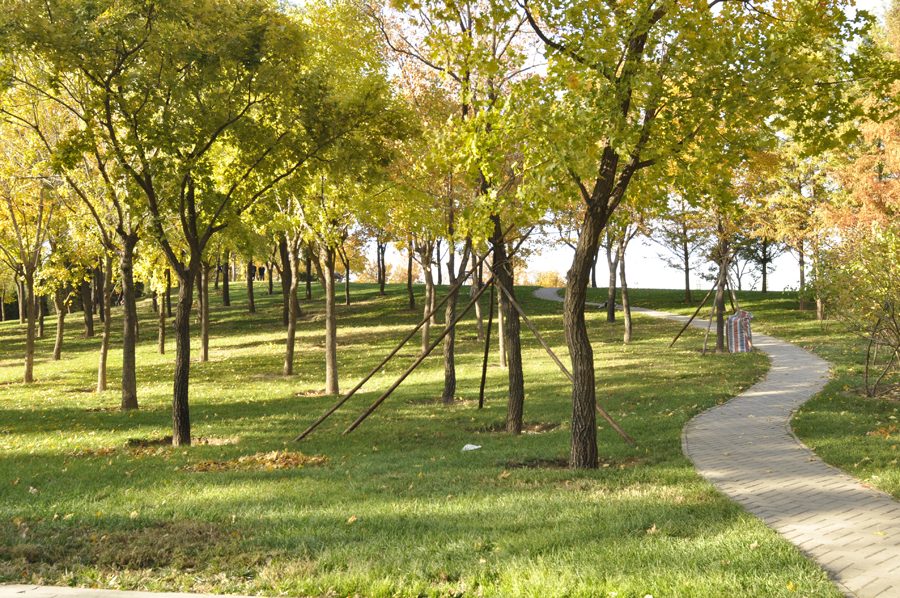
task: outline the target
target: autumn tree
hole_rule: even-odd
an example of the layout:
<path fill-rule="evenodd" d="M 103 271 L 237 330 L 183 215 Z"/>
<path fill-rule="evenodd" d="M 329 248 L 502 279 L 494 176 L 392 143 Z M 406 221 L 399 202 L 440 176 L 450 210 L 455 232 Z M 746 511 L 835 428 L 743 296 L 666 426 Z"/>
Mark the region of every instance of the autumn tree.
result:
<path fill-rule="evenodd" d="M 532 81 L 523 91 L 530 99 L 529 125 L 536 138 L 524 167 L 542 166 L 546 179 L 573 185 L 585 207 L 577 248 L 568 274 L 564 313 L 565 332 L 574 371 L 572 430 L 570 465 L 575 468 L 597 468 L 594 359 L 584 319 L 585 294 L 600 236 L 623 199 L 636 173 L 661 177 L 676 157 L 683 180 L 734 163 L 755 142 L 743 133 L 775 113 L 799 111 L 834 120 L 847 103 L 840 101 L 844 87 L 830 77 L 849 66 L 849 56 L 827 48 L 842 48 L 857 32 L 856 24 L 849 22 L 839 4 L 807 0 L 769 7 L 750 2 L 717 1 L 681 5 L 661 0 L 631 5 L 584 2 L 562 4 L 554 0 L 522 0 L 521 5 L 530 26 L 543 43 L 550 60 L 546 77 Z M 820 96 L 810 80 L 833 82 L 829 97 Z"/>

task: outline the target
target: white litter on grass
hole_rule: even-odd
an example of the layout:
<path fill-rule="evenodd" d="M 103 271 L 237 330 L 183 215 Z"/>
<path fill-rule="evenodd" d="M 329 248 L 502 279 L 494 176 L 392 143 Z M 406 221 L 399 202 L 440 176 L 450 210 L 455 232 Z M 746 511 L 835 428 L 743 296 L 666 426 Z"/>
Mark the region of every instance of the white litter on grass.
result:
<path fill-rule="evenodd" d="M 468 444 L 467 444 L 463 447 L 461 452 L 472 451 L 482 448 L 482 447 L 478 445 Z"/>

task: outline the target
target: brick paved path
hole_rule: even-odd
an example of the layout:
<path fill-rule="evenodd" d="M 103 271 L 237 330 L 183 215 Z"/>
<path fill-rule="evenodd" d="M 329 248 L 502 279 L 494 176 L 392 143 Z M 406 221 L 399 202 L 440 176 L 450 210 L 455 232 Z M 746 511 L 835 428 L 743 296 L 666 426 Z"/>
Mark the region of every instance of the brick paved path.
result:
<path fill-rule="evenodd" d="M 754 346 L 770 355 L 771 368 L 766 378 L 731 401 L 697 415 L 685 426 L 682 436 L 683 451 L 694 463 L 699 473 L 727 496 L 736 501 L 819 563 L 846 595 L 862 598 L 900 597 L 900 504 L 887 494 L 865 486 L 851 476 L 824 463 L 792 434 L 789 422 L 792 412 L 822 389 L 829 376 L 829 363 L 787 342 L 757 333 L 753 335 Z M 686 322 L 688 317 L 650 310 L 631 308 L 644 314 Z M 539 298 L 561 301 L 555 289 L 540 289 L 534 293 Z M 694 322 L 705 329 L 706 321 Z"/>

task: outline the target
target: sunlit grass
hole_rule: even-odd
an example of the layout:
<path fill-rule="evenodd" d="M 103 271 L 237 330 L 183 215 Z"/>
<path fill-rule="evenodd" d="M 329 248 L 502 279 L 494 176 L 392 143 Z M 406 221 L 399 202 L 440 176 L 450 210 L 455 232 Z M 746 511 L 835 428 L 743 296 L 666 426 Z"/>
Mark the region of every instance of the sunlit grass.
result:
<path fill-rule="evenodd" d="M 638 443 L 628 446 L 599 418 L 600 469 L 586 472 L 566 470 L 571 412 L 568 383 L 533 338 L 523 336 L 526 371 L 525 423 L 542 425 L 542 433 L 512 437 L 499 432 L 505 419 L 506 374 L 492 350 L 484 411 L 476 408 L 483 350 L 471 318 L 461 327 L 457 349 L 458 402 L 450 407 L 437 403 L 444 380 L 439 351 L 356 431 L 345 437 L 340 432 L 407 367 L 419 350 L 418 336 L 352 400 L 301 444 L 289 442 L 336 400 L 318 393 L 324 386 L 321 296 L 303 304 L 295 377 L 281 377 L 283 342 L 280 295 L 268 296 L 257 282 L 257 315 L 248 315 L 236 284 L 230 309 L 213 296 L 211 362 L 192 365 L 191 414 L 194 435 L 229 443 L 178 448 L 125 446 L 130 439 L 150 440 L 170 434 L 173 342 L 163 357 L 156 354 L 155 327 L 148 300 L 139 304 L 143 340 L 138 349 L 139 411 L 117 411 L 120 352 L 110 354 L 112 391 L 92 394 L 99 339 L 81 339 L 80 314 L 70 315 L 63 362 L 49 362 L 52 338 L 39 341 L 34 385 L 19 384 L 22 327 L 15 323 L 0 325 L 0 581 L 202 592 L 361 596 L 710 596 L 839 596 L 820 569 L 701 479 L 681 452 L 680 429 L 695 413 L 730 398 L 764 374 L 768 361 L 760 355 L 699 356 L 702 334 L 690 330 L 675 349 L 665 350 L 678 325 L 637 315 L 635 342 L 621 345 L 622 324 L 606 325 L 595 311 L 588 318 L 596 354 L 598 399 Z M 408 312 L 404 287 L 396 286 L 382 299 L 374 285 L 354 285 L 354 305 L 339 308 L 340 387 L 350 388 L 389 351 L 420 315 Z M 209 460 L 229 461 L 274 449 L 328 456 L 327 465 L 284 470 L 238 469 L 206 473 L 185 472 L 183 466 Z M 519 288 L 520 303 L 566 363 L 560 305 L 536 300 Z M 460 452 L 467 442 L 483 446 L 479 451 Z"/>
<path fill-rule="evenodd" d="M 792 427 L 795 433 L 828 463 L 836 466 L 900 499 L 900 449 L 900 393 L 894 392 L 891 398 L 867 398 L 864 391 L 865 341 L 849 332 L 836 320 L 817 321 L 814 302 L 810 302 L 810 310 L 800 311 L 796 292 L 767 292 L 736 292 L 740 306 L 755 315 L 751 323 L 753 329 L 792 342 L 813 352 L 832 364 L 832 379 L 822 392 L 804 405 L 793 418 Z M 694 311 L 702 298 L 701 293 L 691 308 L 683 303 L 683 291 L 668 291 L 636 289 L 629 293 L 635 305 L 687 314 Z M 899 370 L 895 366 L 882 382 L 882 388 L 900 384 Z M 711 308 L 708 303 L 697 318 L 708 319 Z M 869 378 L 872 385 L 881 368 Z M 883 358 L 880 362 L 882 369 L 888 360 Z M 606 291 L 593 296 L 604 296 Z"/>

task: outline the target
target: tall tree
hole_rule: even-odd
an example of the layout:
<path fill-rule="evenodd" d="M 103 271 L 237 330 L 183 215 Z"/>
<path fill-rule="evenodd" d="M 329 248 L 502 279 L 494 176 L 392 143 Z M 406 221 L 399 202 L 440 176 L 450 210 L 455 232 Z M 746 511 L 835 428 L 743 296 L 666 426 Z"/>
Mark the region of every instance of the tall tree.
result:
<path fill-rule="evenodd" d="M 586 206 L 578 243 L 568 276 L 563 322 L 574 371 L 572 430 L 570 467 L 597 468 L 594 361 L 584 317 L 586 290 L 600 237 L 636 175 L 642 171 L 651 178 L 669 176 L 673 158 L 679 158 L 679 176 L 688 179 L 730 164 L 755 142 L 744 133 L 777 112 L 801 111 L 834 120 L 847 103 L 839 101 L 844 88 L 831 75 L 850 66 L 847 55 L 827 49 L 842 48 L 858 32 L 837 3 L 803 0 L 770 8 L 751 2 L 710 1 L 683 5 L 657 0 L 630 6 L 586 1 L 563 4 L 555 0 L 522 0 L 521 5 L 532 29 L 542 41 L 550 59 L 547 77 L 533 80 L 522 92 L 532 98 L 529 123 L 536 136 L 524 167 L 543 167 L 545 178 L 570 187 Z M 830 97 L 817 97 L 818 102 L 804 101 L 818 92 L 809 80 L 834 82 Z"/>

